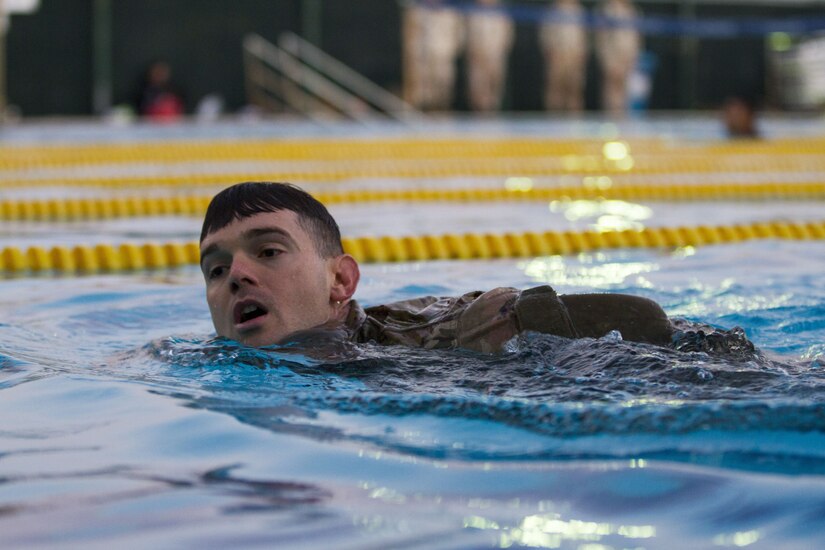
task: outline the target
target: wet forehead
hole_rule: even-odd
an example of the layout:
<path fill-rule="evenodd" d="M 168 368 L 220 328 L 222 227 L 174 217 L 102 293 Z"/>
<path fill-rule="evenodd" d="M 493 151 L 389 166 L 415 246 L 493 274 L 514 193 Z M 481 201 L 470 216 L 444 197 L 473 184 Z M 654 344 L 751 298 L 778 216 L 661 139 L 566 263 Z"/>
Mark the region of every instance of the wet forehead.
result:
<path fill-rule="evenodd" d="M 311 244 L 310 237 L 299 222 L 298 216 L 295 212 L 288 210 L 282 210 L 275 212 L 267 212 L 237 220 L 218 230 L 210 233 L 206 236 L 201 244 L 201 253 L 202 257 L 217 249 L 222 249 L 246 242 L 264 235 L 280 235 L 284 238 L 292 241 L 298 246 L 302 248 Z"/>

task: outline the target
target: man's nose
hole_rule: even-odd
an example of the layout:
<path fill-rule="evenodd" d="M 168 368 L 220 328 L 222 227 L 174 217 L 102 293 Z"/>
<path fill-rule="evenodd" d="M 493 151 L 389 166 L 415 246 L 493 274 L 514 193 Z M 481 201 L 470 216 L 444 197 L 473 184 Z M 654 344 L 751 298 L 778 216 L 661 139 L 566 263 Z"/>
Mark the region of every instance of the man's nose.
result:
<path fill-rule="evenodd" d="M 242 257 L 237 257 L 233 259 L 230 269 L 229 276 L 231 291 L 236 292 L 241 288 L 245 286 L 253 286 L 257 285 L 257 278 L 254 272 L 254 267 L 252 263 L 248 258 Z"/>

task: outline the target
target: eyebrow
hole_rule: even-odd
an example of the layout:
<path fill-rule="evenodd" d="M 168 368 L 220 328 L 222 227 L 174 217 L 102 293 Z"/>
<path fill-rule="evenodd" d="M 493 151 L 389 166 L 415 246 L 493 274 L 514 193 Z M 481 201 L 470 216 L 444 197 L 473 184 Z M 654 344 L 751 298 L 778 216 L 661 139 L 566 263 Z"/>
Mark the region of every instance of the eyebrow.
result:
<path fill-rule="evenodd" d="M 246 231 L 241 236 L 246 239 L 256 239 L 264 236 L 277 235 L 285 239 L 293 246 L 298 247 L 297 243 L 290 233 L 278 227 L 263 227 L 259 228 L 253 228 Z M 217 243 L 212 243 L 201 252 L 200 265 L 202 267 L 206 258 L 211 255 L 218 252 L 220 248 Z"/>
<path fill-rule="evenodd" d="M 257 228 L 249 229 L 242 235 L 247 238 L 257 238 L 274 234 L 279 235 L 287 240 L 292 244 L 297 245 L 297 244 L 291 234 L 285 230 L 278 227 L 265 227 L 261 228 Z"/>

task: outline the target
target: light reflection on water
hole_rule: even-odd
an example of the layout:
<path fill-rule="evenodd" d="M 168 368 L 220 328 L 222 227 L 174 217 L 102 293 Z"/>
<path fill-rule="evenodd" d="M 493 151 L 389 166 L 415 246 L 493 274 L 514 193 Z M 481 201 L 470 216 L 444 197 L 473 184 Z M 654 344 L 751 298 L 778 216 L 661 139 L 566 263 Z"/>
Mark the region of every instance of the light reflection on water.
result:
<path fill-rule="evenodd" d="M 566 257 L 558 256 L 539 257 L 519 263 L 519 267 L 530 280 L 538 284 L 548 284 L 555 287 L 574 286 L 600 288 L 623 285 L 628 277 L 658 270 L 656 262 L 590 262 L 590 255 L 581 255 L 574 266 Z M 639 276 L 636 280 L 637 285 L 649 286 L 650 284 L 645 277 Z"/>
<path fill-rule="evenodd" d="M 463 519 L 464 527 L 474 529 L 500 531 L 499 548 L 509 548 L 515 545 L 539 548 L 560 548 L 565 541 L 575 541 L 598 542 L 611 535 L 618 535 L 622 544 L 637 544 L 636 540 L 656 537 L 656 527 L 649 525 L 615 525 L 608 523 L 591 522 L 573 519 L 564 520 L 559 513 L 531 515 L 524 517 L 518 525 L 503 525 L 480 516 L 468 516 Z"/>
<path fill-rule="evenodd" d="M 634 230 L 638 231 L 645 228 L 644 221 L 653 218 L 653 209 L 649 206 L 618 200 L 554 200 L 549 205 L 550 212 L 554 214 L 561 213 L 568 222 L 587 222 L 591 228 L 601 232 Z M 606 177 L 591 178 L 583 180 L 585 187 L 594 187 L 598 189 L 606 189 L 612 186 L 612 181 Z"/>

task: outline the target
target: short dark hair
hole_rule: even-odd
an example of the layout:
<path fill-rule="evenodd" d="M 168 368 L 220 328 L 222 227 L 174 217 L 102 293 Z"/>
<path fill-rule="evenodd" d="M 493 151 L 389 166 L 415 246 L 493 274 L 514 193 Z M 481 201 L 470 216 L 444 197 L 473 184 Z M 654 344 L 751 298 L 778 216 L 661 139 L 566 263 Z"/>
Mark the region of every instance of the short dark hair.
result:
<path fill-rule="evenodd" d="M 200 243 L 210 233 L 221 229 L 234 221 L 246 218 L 261 213 L 289 210 L 297 214 L 299 223 L 313 241 L 320 256 L 324 258 L 334 257 L 343 253 L 339 227 L 324 205 L 300 188 L 289 183 L 271 182 L 245 182 L 232 185 L 215 195 L 207 208 L 200 237 Z"/>

